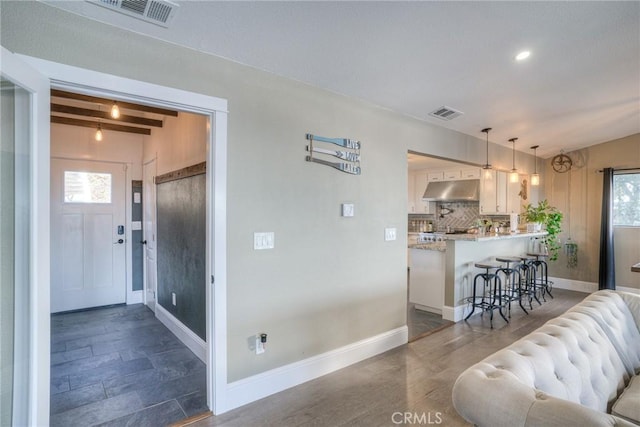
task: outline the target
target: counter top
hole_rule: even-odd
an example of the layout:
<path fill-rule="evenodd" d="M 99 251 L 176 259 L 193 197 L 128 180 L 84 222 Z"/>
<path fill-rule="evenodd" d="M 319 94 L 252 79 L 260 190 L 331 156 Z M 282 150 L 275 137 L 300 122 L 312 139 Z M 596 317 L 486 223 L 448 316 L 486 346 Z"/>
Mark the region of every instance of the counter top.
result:
<path fill-rule="evenodd" d="M 631 271 L 634 272 L 640 272 L 640 262 L 636 264 L 631 267 Z"/>
<path fill-rule="evenodd" d="M 480 242 L 487 241 L 499 240 L 514 239 L 522 238 L 539 237 L 546 236 L 548 232 L 539 232 L 529 233 L 526 232 L 522 233 L 494 234 L 487 234 L 483 235 L 475 234 L 448 234 L 444 235 L 444 240 L 465 241 L 476 241 Z"/>
<path fill-rule="evenodd" d="M 446 241 L 461 241 L 482 242 L 502 240 L 536 237 L 541 237 L 548 234 L 545 232 L 528 233 L 524 232 L 525 233 L 501 234 L 487 234 L 483 236 L 476 234 L 443 234 L 444 241 L 424 243 L 415 243 L 407 245 L 409 249 L 434 250 L 444 252 L 446 251 Z"/>

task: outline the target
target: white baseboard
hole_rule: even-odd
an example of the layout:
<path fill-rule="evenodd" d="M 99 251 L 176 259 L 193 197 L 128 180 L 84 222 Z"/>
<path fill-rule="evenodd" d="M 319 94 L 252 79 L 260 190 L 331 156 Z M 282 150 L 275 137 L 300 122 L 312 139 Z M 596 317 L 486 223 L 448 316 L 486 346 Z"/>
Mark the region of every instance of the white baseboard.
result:
<path fill-rule="evenodd" d="M 143 303 L 143 296 L 144 292 L 141 290 L 139 291 L 131 291 L 127 293 L 127 299 L 126 303 L 127 305 L 132 304 L 136 304 Z"/>
<path fill-rule="evenodd" d="M 371 357 L 377 355 L 404 344 L 408 343 L 408 329 L 406 325 L 401 327 L 345 346 L 319 355 L 233 382 L 227 385 L 227 406 L 224 411 L 233 409 L 289 388 L 330 373 Z"/>
<path fill-rule="evenodd" d="M 557 288 L 575 291 L 588 293 L 592 293 L 598 290 L 598 284 L 593 282 L 589 282 L 569 279 L 554 277 L 549 276 L 549 280 L 553 282 L 553 288 Z"/>
<path fill-rule="evenodd" d="M 439 309 L 415 303 L 414 306 L 414 308 L 419 310 L 424 311 L 431 313 L 438 314 L 442 314 L 442 309 Z"/>
<path fill-rule="evenodd" d="M 206 342 L 197 335 L 165 309 L 161 305 L 157 303 L 155 305 L 155 313 L 157 318 L 183 343 L 202 361 L 206 364 Z"/>
<path fill-rule="evenodd" d="M 555 277 L 548 277 L 554 283 L 552 287 L 557 288 L 589 293 L 592 293 L 598 290 L 598 283 L 574 280 Z M 633 293 L 640 294 L 640 289 L 616 285 L 616 290 Z"/>
<path fill-rule="evenodd" d="M 464 316 L 464 312 L 465 308 L 468 308 L 468 303 L 463 305 L 459 305 L 455 307 L 447 306 L 443 306 L 442 315 L 443 319 L 456 322 L 463 320 Z"/>

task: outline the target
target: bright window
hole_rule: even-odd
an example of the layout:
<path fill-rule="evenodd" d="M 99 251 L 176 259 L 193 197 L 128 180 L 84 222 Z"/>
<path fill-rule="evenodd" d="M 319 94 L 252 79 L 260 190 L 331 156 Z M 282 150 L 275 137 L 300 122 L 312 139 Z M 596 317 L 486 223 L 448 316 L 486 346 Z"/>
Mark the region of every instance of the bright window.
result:
<path fill-rule="evenodd" d="M 631 173 L 620 173 L 614 175 L 613 198 L 613 224 L 620 226 L 640 226 L 640 172 L 635 172 Z"/>
<path fill-rule="evenodd" d="M 112 178 L 111 174 L 105 173 L 77 172 L 78 171 L 64 171 L 64 203 L 111 203 L 111 184 Z"/>

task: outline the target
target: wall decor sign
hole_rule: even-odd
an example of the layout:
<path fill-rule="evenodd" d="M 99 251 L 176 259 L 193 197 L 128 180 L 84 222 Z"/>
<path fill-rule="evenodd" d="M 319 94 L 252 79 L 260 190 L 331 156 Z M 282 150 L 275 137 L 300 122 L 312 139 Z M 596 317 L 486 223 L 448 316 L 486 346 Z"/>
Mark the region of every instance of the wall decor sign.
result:
<path fill-rule="evenodd" d="M 323 137 L 311 134 L 306 134 L 306 139 L 310 142 L 306 147 L 309 154 L 306 158 L 307 161 L 321 164 L 332 167 L 346 173 L 356 175 L 360 175 L 361 171 L 360 162 L 360 154 L 361 142 L 356 140 L 343 138 L 331 138 Z M 318 146 L 317 142 L 328 143 L 344 148 L 344 150 Z M 340 162 L 333 162 L 321 157 L 316 157 L 317 153 L 323 156 L 331 156 L 343 160 Z"/>

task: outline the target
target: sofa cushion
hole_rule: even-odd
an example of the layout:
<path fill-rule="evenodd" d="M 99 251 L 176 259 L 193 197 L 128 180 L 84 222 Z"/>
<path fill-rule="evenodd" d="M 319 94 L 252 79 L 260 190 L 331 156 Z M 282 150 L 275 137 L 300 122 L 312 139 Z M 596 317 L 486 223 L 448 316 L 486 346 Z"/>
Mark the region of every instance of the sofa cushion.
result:
<path fill-rule="evenodd" d="M 619 416 L 623 418 L 634 422 L 640 425 L 640 376 L 634 376 L 625 390 L 612 407 L 612 414 Z"/>
<path fill-rule="evenodd" d="M 607 290 L 603 290 L 594 293 L 585 298 L 583 302 L 573 307 L 568 312 L 579 312 L 591 316 L 603 329 L 618 352 L 630 376 L 640 373 L 640 334 L 636 320 L 637 313 L 632 313 L 629 304 L 636 305 L 640 299 L 640 295 L 628 294 Z"/>
<path fill-rule="evenodd" d="M 589 316 L 579 313 L 566 313 L 550 321 L 520 341 L 523 348 L 531 348 L 529 362 L 533 370 L 533 378 L 527 378 L 529 385 L 552 396 L 571 401 L 601 411 L 606 411 L 624 388 L 629 376 L 615 348 L 610 342 L 605 331 Z"/>

